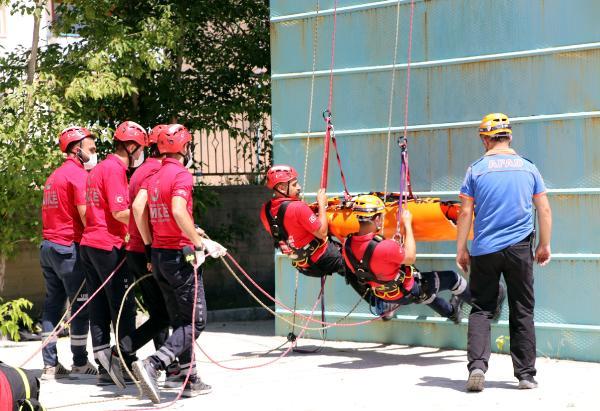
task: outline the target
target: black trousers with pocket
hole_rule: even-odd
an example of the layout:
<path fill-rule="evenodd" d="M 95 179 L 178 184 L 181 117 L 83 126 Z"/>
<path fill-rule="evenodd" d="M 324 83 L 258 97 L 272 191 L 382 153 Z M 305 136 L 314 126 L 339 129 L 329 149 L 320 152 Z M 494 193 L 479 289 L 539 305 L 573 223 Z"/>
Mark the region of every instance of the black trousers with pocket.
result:
<path fill-rule="evenodd" d="M 188 262 L 182 250 L 153 248 L 152 257 L 153 275 L 159 286 L 165 302 L 169 318 L 170 324 L 173 329 L 172 333 L 167 339 L 162 347 L 153 354 L 159 359 L 163 367 L 166 367 L 178 358 L 182 369 L 192 366 L 192 375 L 196 375 L 195 364 L 191 364 L 191 353 L 196 340 L 192 340 L 192 329 L 194 329 L 194 339 L 197 339 L 206 326 L 207 311 L 201 267 L 196 272 L 192 265 Z"/>
<path fill-rule="evenodd" d="M 135 331 L 131 336 L 131 350 L 135 352 L 152 339 L 157 350 L 162 346 L 168 337 L 169 333 L 169 318 L 163 296 L 156 280 L 152 275 L 137 283 L 142 296 L 144 307 L 148 311 L 149 318 L 139 327 Z M 148 273 L 147 266 L 146 254 L 127 250 L 126 254 L 128 271 L 132 273 L 137 281 Z"/>
<path fill-rule="evenodd" d="M 82 266 L 85 273 L 88 293 L 90 297 L 112 273 L 117 270 L 111 279 L 104 287 L 89 303 L 90 330 L 95 357 L 97 352 L 110 348 L 110 338 L 111 324 L 116 330 L 117 317 L 126 291 L 133 281 L 133 277 L 129 272 L 125 263 L 119 266 L 125 257 L 125 250 L 114 248 L 109 251 L 87 246 L 80 246 Z M 125 299 L 119 323 L 119 336 L 121 347 L 124 351 L 125 360 L 129 365 L 135 358 L 135 354 L 129 345 L 122 342 L 130 340 L 130 335 L 135 331 L 135 318 L 136 314 L 134 297 L 133 293 L 129 293 Z"/>
<path fill-rule="evenodd" d="M 500 251 L 484 255 L 471 257 L 470 287 L 472 298 L 472 306 L 468 326 L 468 344 L 467 351 L 469 371 L 477 368 L 487 372 L 490 353 L 491 319 L 497 304 L 500 275 L 503 275 L 506 283 L 509 309 L 509 322 L 510 348 L 515 377 L 519 379 L 536 375 L 536 341 L 534 325 L 534 309 L 535 301 L 534 294 L 533 257 L 531 239 L 531 234 L 519 242 Z"/>

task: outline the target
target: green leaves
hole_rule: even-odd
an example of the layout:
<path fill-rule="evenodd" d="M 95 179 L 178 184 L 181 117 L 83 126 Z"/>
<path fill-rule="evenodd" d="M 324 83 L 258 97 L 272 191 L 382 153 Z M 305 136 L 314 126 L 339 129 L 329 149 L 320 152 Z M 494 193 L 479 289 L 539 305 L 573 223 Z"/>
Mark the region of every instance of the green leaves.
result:
<path fill-rule="evenodd" d="M 24 298 L 20 298 L 0 304 L 0 334 L 8 337 L 14 341 L 20 341 L 19 331 L 20 324 L 31 331 L 33 324 L 32 318 L 23 310 L 29 310 L 33 306 L 32 302 Z M 0 297 L 0 302 L 4 301 Z"/>
<path fill-rule="evenodd" d="M 56 139 L 59 132 L 71 117 L 59 101 L 56 91 L 61 85 L 54 77 L 43 75 L 31 85 L 26 85 L 23 80 L 13 89 L 4 93 L 0 107 L 0 219 L 4 222 L 0 226 L 0 253 L 9 256 L 14 255 L 16 242 L 39 237 L 39 224 L 42 187 L 49 173 L 60 161 L 62 157 L 56 149 Z"/>
<path fill-rule="evenodd" d="M 192 131 L 221 129 L 229 131 L 230 136 L 245 135 L 246 130 L 230 120 L 243 118 L 246 125 L 264 123 L 265 115 L 270 112 L 270 72 L 268 4 L 266 0 L 139 0 L 67 0 L 54 4 L 56 19 L 51 23 L 54 35 L 76 32 L 80 36 L 66 45 L 52 44 L 39 49 L 36 79 L 31 86 L 24 83 L 30 50 L 19 49 L 0 57 L 0 221 L 0 254 L 13 255 L 17 241 L 39 238 L 42 186 L 50 173 L 63 158 L 55 145 L 60 130 L 72 124 L 85 126 L 106 137 L 117 124 L 128 118 L 148 127 L 161 123 L 182 122 Z M 33 13 L 39 0 L 14 0 L 11 4 L 14 12 Z M 262 150 L 270 150 L 267 136 Z M 98 147 L 105 148 L 104 138 Z"/>

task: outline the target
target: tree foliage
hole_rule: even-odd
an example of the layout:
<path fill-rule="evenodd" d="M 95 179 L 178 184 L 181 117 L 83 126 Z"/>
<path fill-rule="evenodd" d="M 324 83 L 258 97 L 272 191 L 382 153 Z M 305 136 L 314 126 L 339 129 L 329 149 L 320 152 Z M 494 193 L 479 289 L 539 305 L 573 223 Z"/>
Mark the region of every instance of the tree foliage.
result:
<path fill-rule="evenodd" d="M 3 94 L 0 106 L 0 221 L 0 252 L 8 256 L 14 253 L 16 244 L 23 240 L 36 240 L 39 234 L 41 201 L 43 193 L 42 187 L 49 174 L 62 158 L 55 148 L 56 135 L 70 121 L 70 116 L 61 103 L 56 91 L 62 85 L 53 77 L 44 75 L 39 77 L 31 86 L 21 82 L 8 93 Z"/>
<path fill-rule="evenodd" d="M 259 124 L 270 110 L 268 0 L 138 0 L 65 0 L 55 4 L 57 17 L 51 27 L 55 35 L 77 32 L 78 37 L 68 45 L 51 44 L 38 50 L 36 78 L 30 86 L 25 81 L 31 49 L 21 48 L 0 57 L 0 212 L 0 256 L 13 254 L 18 240 L 35 238 L 39 233 L 42 184 L 61 158 L 55 145 L 59 131 L 68 125 L 80 124 L 94 129 L 107 137 L 116 124 L 127 119 L 149 127 L 159 123 L 180 122 L 193 131 L 204 129 L 228 129 L 232 137 L 246 131 L 236 128 L 231 120 L 242 116 L 252 124 Z M 40 0 L 15 0 L 11 2 L 13 13 L 37 13 Z"/>
<path fill-rule="evenodd" d="M 21 326 L 25 327 L 27 330 L 31 330 L 34 322 L 26 311 L 31 309 L 33 305 L 32 302 L 24 298 L 20 298 L 4 302 L 0 297 L 0 334 L 8 337 L 15 342 L 20 340 L 19 330 Z"/>
<path fill-rule="evenodd" d="M 81 38 L 64 49 L 54 45 L 40 55 L 40 70 L 56 74 L 65 86 L 65 96 L 74 111 L 80 112 L 91 122 L 112 126 L 126 117 L 147 125 L 178 120 L 192 130 L 222 128 L 231 129 L 233 117 L 243 114 L 252 122 L 257 122 L 270 110 L 268 6 L 266 0 L 199 0 L 191 2 L 186 0 L 163 1 L 143 0 L 134 2 L 121 0 L 72 0 L 61 3 L 58 7 L 59 17 L 52 28 L 55 34 L 72 32 L 76 29 Z"/>

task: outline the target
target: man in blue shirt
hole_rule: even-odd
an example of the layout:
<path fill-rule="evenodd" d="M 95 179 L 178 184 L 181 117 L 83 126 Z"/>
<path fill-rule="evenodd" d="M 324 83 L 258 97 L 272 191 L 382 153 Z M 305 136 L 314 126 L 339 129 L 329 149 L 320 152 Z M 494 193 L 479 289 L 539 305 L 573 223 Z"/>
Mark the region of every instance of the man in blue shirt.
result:
<path fill-rule="evenodd" d="M 535 165 L 511 149 L 512 132 L 508 117 L 500 112 L 484 116 L 479 129 L 480 137 L 486 151 L 485 155 L 468 168 L 460 193 L 462 208 L 458 218 L 457 265 L 466 272 L 470 269 L 470 288 L 472 296 L 472 309 L 469 317 L 467 350 L 469 377 L 467 383 L 467 391 L 483 391 L 490 353 L 490 321 L 497 301 L 500 275 L 503 274 L 508 289 L 510 347 L 515 377 L 519 380 L 518 388 L 537 388 L 535 364 L 536 352 L 534 317 L 533 260 L 543 266 L 549 262 L 551 257 L 550 242 L 552 218 L 543 180 Z M 533 204 L 538 212 L 539 239 L 534 258 L 532 251 L 534 237 Z M 474 236 L 470 254 L 467 246 L 467 240 L 474 212 Z"/>

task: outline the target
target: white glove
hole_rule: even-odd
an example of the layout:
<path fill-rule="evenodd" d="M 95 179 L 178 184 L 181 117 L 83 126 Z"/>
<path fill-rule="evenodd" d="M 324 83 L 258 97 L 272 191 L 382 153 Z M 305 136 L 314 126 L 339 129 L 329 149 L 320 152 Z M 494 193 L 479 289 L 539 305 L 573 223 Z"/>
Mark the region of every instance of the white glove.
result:
<path fill-rule="evenodd" d="M 227 249 L 218 243 L 214 241 L 207 239 L 203 239 L 203 244 L 208 255 L 209 255 L 214 258 L 224 257 L 227 253 Z"/>
<path fill-rule="evenodd" d="M 193 264 L 196 268 L 200 267 L 205 261 L 205 252 L 203 248 L 202 250 L 196 251 L 194 251 L 195 260 Z"/>

